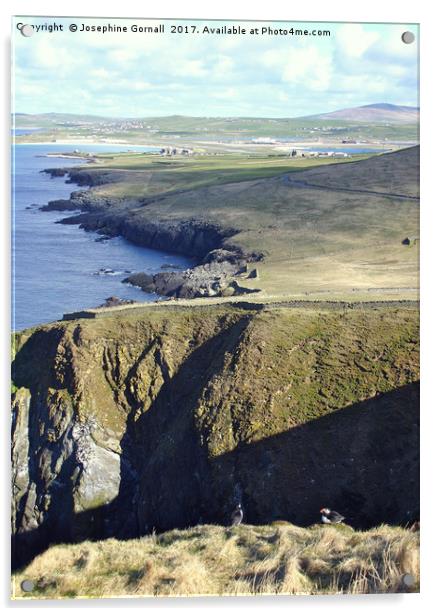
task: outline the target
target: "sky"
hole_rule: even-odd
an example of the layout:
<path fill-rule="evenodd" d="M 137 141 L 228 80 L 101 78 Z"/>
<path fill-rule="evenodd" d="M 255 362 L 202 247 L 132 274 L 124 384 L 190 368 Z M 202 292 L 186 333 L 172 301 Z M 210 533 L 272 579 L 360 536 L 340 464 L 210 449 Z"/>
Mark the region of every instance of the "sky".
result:
<path fill-rule="evenodd" d="M 418 27 L 414 25 L 281 22 L 243 22 L 101 19 L 21 17 L 13 19 L 13 111 L 24 113 L 69 113 L 124 117 L 139 117 L 172 115 L 211 116 L 299 117 L 372 103 L 387 103 L 418 106 Z M 251 29 L 264 27 L 288 29 L 330 30 L 331 36 L 306 36 L 249 34 Z M 247 29 L 246 35 L 203 34 L 204 26 L 216 28 L 236 25 Z M 81 32 L 82 24 L 86 26 L 127 26 L 128 33 Z M 164 23 L 165 34 L 133 33 L 131 26 L 155 26 Z M 18 23 L 34 24 L 34 34 L 30 37 L 23 36 L 17 27 Z M 415 33 L 416 41 L 409 45 L 402 42 L 401 34 L 407 30 Z M 54 24 L 63 25 L 63 31 L 49 32 L 40 27 Z M 189 33 L 171 33 L 171 25 L 189 27 Z M 71 24 L 77 25 L 77 32 L 68 31 Z M 192 24 L 200 33 L 191 33 Z"/>

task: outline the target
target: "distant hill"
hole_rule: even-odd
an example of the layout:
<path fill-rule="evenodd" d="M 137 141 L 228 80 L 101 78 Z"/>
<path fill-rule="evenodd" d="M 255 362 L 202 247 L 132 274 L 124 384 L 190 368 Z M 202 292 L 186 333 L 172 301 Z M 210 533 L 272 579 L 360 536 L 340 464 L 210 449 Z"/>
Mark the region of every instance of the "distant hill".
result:
<path fill-rule="evenodd" d="M 260 122 L 270 124 L 314 119 L 323 120 L 342 120 L 350 122 L 362 121 L 371 122 L 416 123 L 418 119 L 419 107 L 402 106 L 385 103 L 377 103 L 358 107 L 348 108 L 311 116 L 282 118 L 230 117 L 203 117 L 176 115 L 154 117 L 150 116 L 128 117 L 108 117 L 88 114 L 50 113 L 37 114 L 15 113 L 15 120 L 19 126 L 31 123 L 39 122 L 41 126 L 50 125 L 57 125 L 65 123 L 75 123 L 80 124 L 84 123 L 136 121 L 145 121 L 158 123 L 171 126 L 182 124 L 186 127 L 192 123 L 214 125 L 234 124 L 238 121 L 251 124 Z"/>
<path fill-rule="evenodd" d="M 87 114 L 81 114 L 59 113 L 51 112 L 39 114 L 30 114 L 16 112 L 12 117 L 15 115 L 15 125 L 19 128 L 25 128 L 29 126 L 50 127 L 59 126 L 65 124 L 85 124 L 101 122 L 113 122 L 119 119 L 109 117 Z"/>
<path fill-rule="evenodd" d="M 30 114 L 16 113 L 12 123 L 16 129 L 39 128 L 39 132 L 23 137 L 26 141 L 41 142 L 57 139 L 67 141 L 70 137 L 79 138 L 89 138 L 91 132 L 97 138 L 122 140 L 133 143 L 150 143 L 149 139 L 172 138 L 176 136 L 188 140 L 192 139 L 196 140 L 201 136 L 202 140 L 251 139 L 258 137 L 306 139 L 318 137 L 341 139 L 417 142 L 418 138 L 417 129 L 418 109 L 386 104 L 378 104 L 304 117 L 265 118 L 261 117 L 200 117 L 176 115 L 156 117 L 144 115 L 136 118 L 110 117 L 61 113 Z"/>
<path fill-rule="evenodd" d="M 378 103 L 363 106 L 343 109 L 328 113 L 312 116 L 311 117 L 321 120 L 338 120 L 368 122 L 382 122 L 405 123 L 415 123 L 418 121 L 419 107 L 402 106 L 385 103 Z"/>

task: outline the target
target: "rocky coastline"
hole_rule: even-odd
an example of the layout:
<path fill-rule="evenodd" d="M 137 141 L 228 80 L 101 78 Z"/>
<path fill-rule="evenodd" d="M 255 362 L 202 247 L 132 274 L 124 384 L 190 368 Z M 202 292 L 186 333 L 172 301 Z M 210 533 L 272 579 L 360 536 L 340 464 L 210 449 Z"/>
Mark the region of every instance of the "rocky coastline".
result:
<path fill-rule="evenodd" d="M 165 271 L 152 275 L 145 272 L 137 272 L 127 277 L 124 282 L 137 286 L 148 293 L 155 293 L 161 296 L 190 299 L 200 297 L 231 296 L 257 293 L 260 289 L 246 288 L 244 280 L 257 278 L 257 271 L 249 264 L 263 260 L 263 253 L 245 254 L 240 247 L 232 244 L 231 239 L 240 230 L 193 218 L 184 220 L 139 216 L 137 211 L 162 198 L 160 196 L 141 199 L 103 197 L 89 189 L 119 180 L 119 171 L 96 170 L 75 168 L 50 168 L 42 171 L 53 177 L 67 177 L 67 183 L 74 183 L 89 190 L 71 192 L 70 199 L 53 200 L 41 207 L 41 211 L 77 212 L 59 221 L 60 224 L 75 224 L 87 231 L 94 231 L 107 237 L 121 236 L 139 246 L 180 254 L 194 258 L 195 265 L 187 270 Z"/>

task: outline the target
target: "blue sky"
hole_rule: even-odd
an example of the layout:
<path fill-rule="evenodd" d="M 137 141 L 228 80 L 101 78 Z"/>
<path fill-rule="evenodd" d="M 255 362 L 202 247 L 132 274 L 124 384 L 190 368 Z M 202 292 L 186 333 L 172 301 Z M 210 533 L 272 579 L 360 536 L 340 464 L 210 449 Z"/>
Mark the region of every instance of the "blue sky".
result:
<path fill-rule="evenodd" d="M 134 117 L 170 115 L 295 117 L 330 111 L 341 108 L 380 102 L 417 106 L 417 48 L 418 34 L 417 27 L 397 24 L 376 24 L 232 22 L 132 20 L 31 18 L 16 18 L 16 22 L 39 24 L 63 23 L 65 32 L 38 32 L 27 39 L 13 26 L 14 68 L 14 111 L 28 113 L 52 112 Z M 219 27 L 234 24 L 248 29 L 269 25 L 273 28 L 331 29 L 331 37 L 262 36 L 258 35 L 170 34 L 170 25 L 197 25 L 200 30 L 205 26 Z M 67 28 L 71 23 L 93 25 L 127 25 L 128 33 L 70 33 Z M 165 35 L 130 32 L 132 23 L 143 25 L 165 24 Z M 416 35 L 416 41 L 409 46 L 401 42 L 401 33 L 411 29 Z"/>

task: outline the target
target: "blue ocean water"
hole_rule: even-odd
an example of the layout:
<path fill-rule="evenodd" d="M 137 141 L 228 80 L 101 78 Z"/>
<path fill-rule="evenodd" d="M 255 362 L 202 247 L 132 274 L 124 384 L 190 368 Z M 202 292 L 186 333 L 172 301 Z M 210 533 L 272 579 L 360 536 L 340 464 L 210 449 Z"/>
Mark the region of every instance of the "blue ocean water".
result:
<path fill-rule="evenodd" d="M 25 135 L 29 135 L 40 131 L 44 129 L 38 128 L 26 128 L 22 129 L 18 128 L 14 128 L 16 129 L 13 129 L 13 134 L 19 136 Z"/>
<path fill-rule="evenodd" d="M 32 204 L 45 205 L 50 200 L 66 198 L 78 187 L 65 183 L 65 178 L 53 178 L 39 171 L 49 167 L 71 166 L 80 162 L 62 158 L 40 157 L 48 153 L 71 152 L 82 146 L 54 144 L 18 144 L 13 147 L 13 166 L 12 259 L 13 263 L 12 298 L 12 328 L 17 330 L 60 319 L 64 313 L 102 304 L 107 297 L 111 296 L 138 301 L 154 301 L 158 297 L 121 282 L 130 272 L 145 271 L 152 273 L 160 271 L 163 265 L 175 264 L 181 267 L 187 267 L 192 264 L 191 260 L 177 255 L 139 247 L 119 237 L 104 241 L 95 241 L 100 237 L 97 233 L 83 231 L 77 226 L 54 224 L 59 220 L 69 215 L 69 212 L 42 212 Z M 92 152 L 122 151 L 124 146 L 86 146 Z M 129 146 L 130 150 L 146 151 L 144 147 Z"/>

